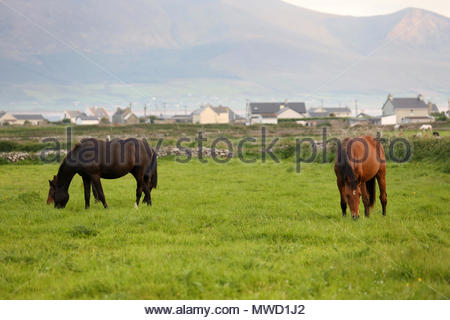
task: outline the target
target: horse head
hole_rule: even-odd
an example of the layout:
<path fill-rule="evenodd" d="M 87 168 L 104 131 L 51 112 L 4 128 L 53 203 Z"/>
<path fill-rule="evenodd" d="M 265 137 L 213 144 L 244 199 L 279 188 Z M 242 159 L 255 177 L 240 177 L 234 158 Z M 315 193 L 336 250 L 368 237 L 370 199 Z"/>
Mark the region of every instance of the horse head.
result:
<path fill-rule="evenodd" d="M 349 206 L 352 216 L 353 220 L 359 218 L 359 207 L 361 194 L 361 190 L 359 184 L 352 183 L 348 181 L 345 185 L 344 190 L 344 194 L 346 201 Z"/>
<path fill-rule="evenodd" d="M 56 176 L 55 177 L 54 175 L 53 180 L 49 180 L 49 186 L 50 186 L 48 195 L 47 202 L 48 205 L 52 203 L 54 203 L 54 207 L 57 208 L 64 208 L 66 205 L 69 199 L 69 195 L 67 191 L 63 188 L 58 186 L 58 180 Z"/>

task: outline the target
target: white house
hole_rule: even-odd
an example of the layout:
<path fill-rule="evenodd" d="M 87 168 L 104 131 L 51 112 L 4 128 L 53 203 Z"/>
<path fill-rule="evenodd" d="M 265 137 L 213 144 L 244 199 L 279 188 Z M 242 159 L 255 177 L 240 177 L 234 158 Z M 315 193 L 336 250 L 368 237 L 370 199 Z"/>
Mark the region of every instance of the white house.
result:
<path fill-rule="evenodd" d="M 392 125 L 406 123 L 429 123 L 435 121 L 431 114 L 439 111 L 436 105 L 431 103 L 432 102 L 425 103 L 421 94 L 414 98 L 394 98 L 390 93 L 382 108 L 382 112 L 381 125 Z"/>
<path fill-rule="evenodd" d="M 381 125 L 393 125 L 397 124 L 397 117 L 394 113 L 394 115 L 390 115 L 384 116 L 381 117 Z"/>
<path fill-rule="evenodd" d="M 76 118 L 75 123 L 78 125 L 97 125 L 101 122 L 100 121 L 97 117 L 91 116 L 89 116 L 85 114 L 81 114 Z"/>
<path fill-rule="evenodd" d="M 331 117 L 347 118 L 352 116 L 352 113 L 349 107 L 333 107 L 329 108 L 321 107 L 317 107 L 319 108 L 314 108 L 310 109 L 308 113 L 309 117 L 314 118 Z"/>
<path fill-rule="evenodd" d="M 272 114 L 264 113 L 266 114 L 261 114 L 251 115 L 250 118 L 250 124 L 278 124 L 278 119 L 276 114 Z"/>
<path fill-rule="evenodd" d="M 278 119 L 300 119 L 305 118 L 305 114 L 301 113 L 300 113 L 289 107 L 282 107 L 276 114 Z"/>
<path fill-rule="evenodd" d="M 81 115 L 85 115 L 86 117 L 86 114 L 78 110 L 66 110 L 64 113 L 63 119 L 70 119 L 71 123 L 74 123 L 75 125 L 77 117 Z"/>
<path fill-rule="evenodd" d="M 286 102 L 254 102 L 249 104 L 250 118 L 250 124 L 277 124 L 279 119 L 302 119 L 306 117 L 306 110 L 305 103 L 301 102 Z"/>

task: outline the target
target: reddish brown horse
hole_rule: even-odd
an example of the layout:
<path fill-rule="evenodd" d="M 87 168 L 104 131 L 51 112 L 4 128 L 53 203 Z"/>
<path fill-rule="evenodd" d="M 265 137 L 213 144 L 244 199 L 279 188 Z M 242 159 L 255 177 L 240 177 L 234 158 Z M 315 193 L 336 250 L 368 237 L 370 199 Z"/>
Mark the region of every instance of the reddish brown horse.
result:
<path fill-rule="evenodd" d="M 380 142 L 369 136 L 362 136 L 354 139 L 348 138 L 344 139 L 338 149 L 334 167 L 337 178 L 337 183 L 340 193 L 342 214 L 346 216 L 347 203 L 349 205 L 352 216 L 355 219 L 359 218 L 359 209 L 360 197 L 362 196 L 365 212 L 365 216 L 369 218 L 370 210 L 374 205 L 376 192 L 375 185 L 375 178 L 378 182 L 383 215 L 386 215 L 386 208 L 387 200 L 385 175 L 386 173 L 385 155 L 383 147 Z"/>
<path fill-rule="evenodd" d="M 143 202 L 151 206 L 151 194 L 152 188 L 157 188 L 157 153 L 149 146 L 145 140 L 141 141 L 131 138 L 126 140 L 116 139 L 109 141 L 105 141 L 94 139 L 84 139 L 70 151 L 61 164 L 57 175 L 53 177 L 53 180 L 49 180 L 50 187 L 47 202 L 49 204 L 54 203 L 56 208 L 64 208 L 69 200 L 69 186 L 75 174 L 79 174 L 83 178 L 85 201 L 85 209 L 89 208 L 91 184 L 95 199 L 101 201 L 106 209 L 107 205 L 100 180 L 101 178 L 108 179 L 116 179 L 130 173 L 135 177 L 137 183 L 135 207 L 139 205 L 142 192 L 145 194 Z"/>

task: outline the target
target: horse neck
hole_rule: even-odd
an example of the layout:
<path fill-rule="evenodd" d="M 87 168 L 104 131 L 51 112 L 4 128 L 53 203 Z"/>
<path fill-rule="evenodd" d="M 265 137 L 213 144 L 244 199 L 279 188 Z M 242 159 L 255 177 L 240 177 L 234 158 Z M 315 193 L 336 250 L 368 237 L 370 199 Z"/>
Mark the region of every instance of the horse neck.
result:
<path fill-rule="evenodd" d="M 66 159 L 64 159 L 58 171 L 57 177 L 58 187 L 65 188 L 63 189 L 68 190 L 70 184 L 75 174 L 76 173 L 74 168 L 73 167 L 68 165 Z"/>

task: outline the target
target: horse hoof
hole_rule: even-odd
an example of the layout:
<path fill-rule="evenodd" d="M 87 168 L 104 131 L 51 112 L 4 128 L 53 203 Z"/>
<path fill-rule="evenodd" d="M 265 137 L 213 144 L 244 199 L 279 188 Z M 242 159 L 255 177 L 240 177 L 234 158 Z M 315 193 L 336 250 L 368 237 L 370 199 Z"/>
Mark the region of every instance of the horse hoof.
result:
<path fill-rule="evenodd" d="M 135 203 L 134 208 L 137 209 L 139 208 L 137 203 Z"/>

